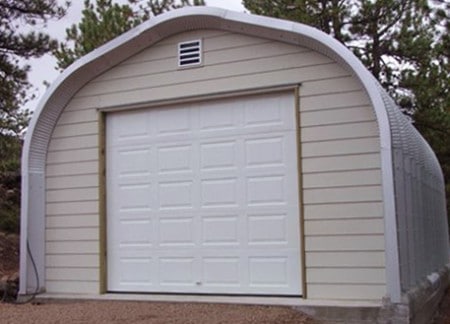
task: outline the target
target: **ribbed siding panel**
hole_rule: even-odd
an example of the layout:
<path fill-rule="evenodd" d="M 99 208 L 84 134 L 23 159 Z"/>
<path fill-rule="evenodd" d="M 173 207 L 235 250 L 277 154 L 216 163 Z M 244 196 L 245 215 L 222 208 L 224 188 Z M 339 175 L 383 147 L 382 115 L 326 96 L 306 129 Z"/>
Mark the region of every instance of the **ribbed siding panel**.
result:
<path fill-rule="evenodd" d="M 449 241 L 445 197 L 445 185 L 441 169 L 435 155 L 429 146 L 406 117 L 402 114 L 393 101 L 385 92 L 381 90 L 391 124 L 395 190 L 396 195 L 396 209 L 398 229 L 398 241 L 400 261 L 401 285 L 403 292 L 413 288 L 428 275 L 448 263 L 449 257 Z"/>

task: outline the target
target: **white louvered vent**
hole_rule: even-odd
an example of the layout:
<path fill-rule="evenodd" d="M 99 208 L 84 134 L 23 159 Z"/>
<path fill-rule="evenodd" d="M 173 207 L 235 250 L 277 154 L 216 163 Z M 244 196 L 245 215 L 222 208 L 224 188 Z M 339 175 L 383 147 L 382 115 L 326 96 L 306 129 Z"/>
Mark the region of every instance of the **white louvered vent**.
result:
<path fill-rule="evenodd" d="M 202 62 L 202 45 L 201 40 L 195 40 L 191 41 L 185 42 L 178 44 L 178 63 L 179 67 L 186 67 L 200 65 Z"/>

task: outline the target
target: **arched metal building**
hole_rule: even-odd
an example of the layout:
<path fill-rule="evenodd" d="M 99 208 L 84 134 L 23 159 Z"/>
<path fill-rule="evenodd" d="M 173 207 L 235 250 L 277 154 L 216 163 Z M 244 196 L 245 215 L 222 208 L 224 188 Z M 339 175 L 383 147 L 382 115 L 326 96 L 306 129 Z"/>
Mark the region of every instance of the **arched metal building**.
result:
<path fill-rule="evenodd" d="M 176 10 L 151 19 L 73 63 L 53 84 L 36 109 L 26 137 L 23 158 L 20 295 L 36 291 L 36 276 L 40 278 L 38 290 L 48 296 L 107 296 L 117 292 L 191 294 L 194 301 L 198 294 L 284 296 L 287 303 L 333 305 L 362 305 L 401 304 L 424 281 L 439 291 L 446 285 L 444 271 L 449 255 L 448 232 L 443 175 L 433 151 L 358 59 L 340 43 L 318 30 L 296 23 L 213 8 L 199 7 Z M 30 256 L 36 264 L 36 274 Z"/>

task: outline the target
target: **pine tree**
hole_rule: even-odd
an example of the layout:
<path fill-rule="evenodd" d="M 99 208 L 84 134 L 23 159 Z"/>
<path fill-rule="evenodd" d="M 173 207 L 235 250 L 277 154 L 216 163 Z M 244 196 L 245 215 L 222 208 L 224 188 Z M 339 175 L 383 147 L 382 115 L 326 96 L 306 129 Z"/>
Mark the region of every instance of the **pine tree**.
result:
<path fill-rule="evenodd" d="M 429 18 L 432 12 L 426 0 L 406 0 L 402 1 L 382 0 L 323 0 L 319 1 L 305 0 L 243 0 L 245 7 L 253 13 L 282 18 L 307 24 L 315 27 L 331 35 L 353 51 L 373 74 L 391 94 L 395 94 L 399 86 L 400 73 L 397 67 L 412 65 L 429 55 L 429 50 L 433 43 L 436 21 Z"/>
<path fill-rule="evenodd" d="M 20 171 L 20 159 L 22 143 L 21 139 L 17 136 L 6 134 L 0 134 L 0 231 L 13 232 L 18 233 L 19 229 L 20 196 L 20 184 L 21 180 Z"/>
<path fill-rule="evenodd" d="M 401 86 L 405 89 L 409 89 L 409 93 L 398 97 L 400 103 L 412 116 L 416 127 L 430 144 L 435 152 L 441 164 L 446 182 L 447 203 L 448 214 L 450 217 L 450 20 L 447 18 L 442 21 L 440 30 L 430 51 L 428 57 L 423 58 L 421 62 L 415 66 L 402 70 Z M 450 3 L 447 3 L 446 12 L 450 12 Z M 444 11 L 437 14 L 445 15 Z"/>
<path fill-rule="evenodd" d="M 58 6 L 56 0 L 0 0 L 0 134 L 20 134 L 28 124 L 29 112 L 21 109 L 26 102 L 30 99 L 29 92 L 30 85 L 27 78 L 30 67 L 20 63 L 20 59 L 25 60 L 32 57 L 39 57 L 49 52 L 56 47 L 57 43 L 46 34 L 33 31 L 25 32 L 18 27 L 24 23 L 31 26 L 46 22 L 52 18 L 61 18 L 65 13 L 65 6 Z"/>
<path fill-rule="evenodd" d="M 32 57 L 39 57 L 53 50 L 57 44 L 49 35 L 32 31 L 32 28 L 23 28 L 24 23 L 31 27 L 46 22 L 50 19 L 62 17 L 65 13 L 67 5 L 58 5 L 56 0 L 0 0 L 0 230 L 18 231 L 18 226 L 20 199 L 20 159 L 22 142 L 21 137 L 29 121 L 30 112 L 23 109 L 24 104 L 33 97 L 29 95 L 31 86 L 27 78 L 30 67 L 26 64 L 20 63 Z"/>
<path fill-rule="evenodd" d="M 58 68 L 62 70 L 71 64 L 78 58 L 90 52 L 101 45 L 154 16 L 158 15 L 169 10 L 178 8 L 183 6 L 200 5 L 204 5 L 204 0 L 184 0 L 180 1 L 170 0 L 151 0 L 143 4 L 136 0 L 128 0 L 128 4 L 119 4 L 115 3 L 111 0 L 96 0 L 95 4 L 89 0 L 85 0 L 82 15 L 82 20 L 77 24 L 73 24 L 70 28 L 66 29 L 66 42 L 60 44 L 58 48 L 52 52 L 57 59 Z"/>

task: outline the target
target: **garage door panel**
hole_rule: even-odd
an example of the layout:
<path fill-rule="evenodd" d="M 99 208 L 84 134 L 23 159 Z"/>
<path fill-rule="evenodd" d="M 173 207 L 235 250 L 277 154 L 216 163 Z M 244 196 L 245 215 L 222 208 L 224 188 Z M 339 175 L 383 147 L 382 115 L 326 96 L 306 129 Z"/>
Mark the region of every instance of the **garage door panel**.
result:
<path fill-rule="evenodd" d="M 152 189 L 151 184 L 147 183 L 138 184 L 132 183 L 130 184 L 118 184 L 117 188 L 119 200 L 119 207 L 121 211 L 130 210 L 143 209 L 150 210 L 151 208 L 150 200 L 148 198 L 152 193 Z"/>
<path fill-rule="evenodd" d="M 126 220 L 131 221 L 151 221 L 151 210 L 147 208 L 131 208 L 127 209 L 121 209 L 117 214 L 117 220 L 121 222 Z M 112 225 L 114 223 L 111 223 L 111 227 Z"/>
<path fill-rule="evenodd" d="M 255 100 L 245 100 L 243 112 L 244 112 L 244 123 L 245 127 L 264 127 L 276 125 L 276 126 L 283 125 L 288 123 L 288 119 L 283 117 L 284 108 L 288 105 L 292 105 L 287 97 L 285 100 L 279 98 L 271 97 L 267 97 L 263 98 L 259 98 Z"/>
<path fill-rule="evenodd" d="M 239 237 L 241 225 L 240 220 L 238 215 L 218 215 L 214 216 L 201 217 L 202 227 L 201 244 L 204 246 L 235 246 L 240 244 Z"/>
<path fill-rule="evenodd" d="M 277 167 L 283 168 L 290 164 L 290 159 L 296 158 L 292 151 L 290 151 L 296 144 L 296 136 L 292 136 L 292 134 L 284 134 L 276 132 L 270 136 L 266 134 L 257 136 L 248 136 L 245 140 L 245 166 L 248 168 L 254 168 Z"/>
<path fill-rule="evenodd" d="M 215 207 L 217 208 L 222 207 L 220 208 L 237 207 L 238 205 L 238 178 L 223 178 L 221 179 L 201 180 L 201 208 Z"/>
<path fill-rule="evenodd" d="M 195 232 L 194 217 L 179 217 L 177 218 L 160 218 L 159 223 L 159 245 L 162 247 L 167 246 L 186 247 L 190 247 L 195 246 Z"/>
<path fill-rule="evenodd" d="M 189 180 L 187 181 L 178 181 L 158 182 L 158 193 L 159 209 L 171 210 L 174 209 L 193 209 L 193 181 Z"/>
<path fill-rule="evenodd" d="M 192 132 L 192 110 L 189 106 L 187 107 L 175 108 L 159 109 L 154 111 L 154 114 L 150 114 L 149 116 L 152 117 L 155 132 L 157 137 L 177 135 L 183 135 L 188 134 Z"/>
<path fill-rule="evenodd" d="M 147 258 L 127 257 L 125 258 L 121 258 L 120 262 L 123 269 L 120 274 L 120 280 L 121 284 L 126 285 L 133 285 L 137 286 L 142 285 L 151 285 L 155 284 L 151 281 L 155 279 L 154 272 L 154 260 L 149 257 Z"/>
<path fill-rule="evenodd" d="M 109 163 L 113 163 L 118 171 L 118 175 L 123 177 L 126 176 L 135 176 L 137 177 L 149 175 L 151 171 L 150 167 L 152 164 L 152 150 L 148 147 L 137 147 L 133 148 L 123 148 L 117 149 L 113 155 L 113 159 L 109 160 Z"/>
<path fill-rule="evenodd" d="M 200 167 L 202 171 L 208 170 L 209 171 L 213 171 L 219 169 L 221 170 L 226 169 L 233 169 L 237 168 L 238 144 L 236 140 L 222 140 L 220 141 L 209 141 L 200 143 Z"/>
<path fill-rule="evenodd" d="M 160 286 L 173 286 L 177 289 L 180 289 L 182 287 L 195 287 L 196 283 L 196 267 L 195 258 L 191 257 L 169 257 L 165 258 L 159 258 L 159 274 Z"/>
<path fill-rule="evenodd" d="M 286 204 L 285 181 L 285 176 L 279 175 L 275 176 L 269 175 L 261 175 L 247 178 L 247 201 L 249 206 L 285 205 Z"/>
<path fill-rule="evenodd" d="M 152 247 L 154 239 L 152 228 L 153 225 L 151 219 L 141 219 L 137 220 L 121 220 L 119 223 L 121 233 L 118 238 L 120 248 L 127 247 L 135 248 L 140 247 Z"/>
<path fill-rule="evenodd" d="M 268 165 L 283 165 L 285 160 L 283 152 L 284 150 L 283 146 L 284 138 L 281 136 L 275 136 L 273 137 L 267 137 L 252 139 L 247 139 L 245 142 L 246 163 L 247 167 L 258 166 L 260 167 Z"/>
<path fill-rule="evenodd" d="M 286 214 L 270 215 L 262 214 L 264 215 L 260 215 L 248 215 L 248 223 L 249 221 L 247 237 L 248 236 L 249 245 L 287 245 L 289 240 L 288 233 L 288 228 L 289 223 Z"/>
<path fill-rule="evenodd" d="M 227 288 L 234 287 L 239 288 L 242 284 L 241 271 L 242 263 L 239 257 L 208 257 L 203 259 L 202 265 L 203 269 L 203 285 L 210 288 L 223 287 Z"/>
<path fill-rule="evenodd" d="M 176 144 L 178 145 L 159 146 L 157 149 L 157 172 L 161 173 L 176 172 L 193 172 L 193 146 L 190 144 Z"/>
<path fill-rule="evenodd" d="M 289 272 L 288 270 L 289 266 L 287 257 L 282 257 L 278 256 L 274 257 L 251 257 L 249 260 L 249 282 L 250 286 L 255 287 L 279 287 L 281 286 L 288 287 L 289 281 Z"/>
<path fill-rule="evenodd" d="M 133 143 L 145 143 L 150 136 L 151 136 L 149 124 L 149 120 L 146 115 L 144 111 L 132 111 L 134 112 L 120 113 L 120 121 L 118 120 L 112 121 L 112 126 L 114 129 L 115 134 L 114 138 L 111 138 L 111 143 L 118 145 L 122 144 Z"/>
<path fill-rule="evenodd" d="M 292 94 L 274 94 L 204 102 L 199 104 L 180 105 L 173 108 L 158 108 L 143 110 L 129 118 L 122 118 L 127 113 L 107 114 L 107 136 L 108 290 L 116 291 L 300 295 L 301 291 L 297 153 L 294 102 Z M 134 125 L 138 130 L 128 131 L 122 123 Z M 133 278 L 134 268 L 139 268 L 139 274 Z"/>
<path fill-rule="evenodd" d="M 240 118 L 239 119 L 240 110 L 236 108 L 235 103 L 228 101 L 211 105 L 208 103 L 204 103 L 199 105 L 198 114 L 199 112 L 199 131 L 202 133 L 215 133 L 224 130 L 229 131 L 234 130 L 238 127 Z"/>

